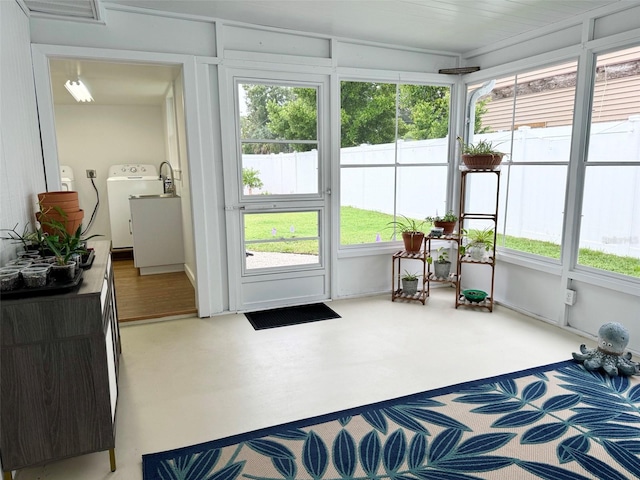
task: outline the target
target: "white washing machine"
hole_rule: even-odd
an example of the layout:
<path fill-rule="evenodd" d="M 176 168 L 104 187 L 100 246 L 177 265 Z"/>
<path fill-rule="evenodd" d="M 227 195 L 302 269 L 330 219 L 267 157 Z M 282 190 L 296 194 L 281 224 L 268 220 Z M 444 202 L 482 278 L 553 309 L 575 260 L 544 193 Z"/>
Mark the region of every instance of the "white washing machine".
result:
<path fill-rule="evenodd" d="M 107 189 L 111 232 L 112 248 L 133 248 L 133 240 L 129 197 L 133 195 L 154 195 L 163 193 L 163 181 L 158 177 L 156 166 L 148 164 L 120 164 L 110 166 L 107 181 Z"/>
<path fill-rule="evenodd" d="M 75 186 L 75 182 L 74 173 L 71 167 L 67 166 L 61 165 L 60 170 L 61 183 L 62 191 L 76 191 Z"/>

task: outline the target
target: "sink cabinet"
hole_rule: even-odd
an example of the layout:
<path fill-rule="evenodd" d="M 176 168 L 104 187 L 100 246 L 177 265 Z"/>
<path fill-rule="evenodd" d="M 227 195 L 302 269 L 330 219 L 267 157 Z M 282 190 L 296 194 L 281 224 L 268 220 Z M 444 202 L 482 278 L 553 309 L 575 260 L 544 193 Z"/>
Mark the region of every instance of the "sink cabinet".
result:
<path fill-rule="evenodd" d="M 131 196 L 130 201 L 130 207 L 132 219 L 134 266 L 139 269 L 141 275 L 165 273 L 184 271 L 184 252 L 181 197 L 171 195 L 159 195 L 157 196 Z"/>
<path fill-rule="evenodd" d="M 84 272 L 82 283 L 76 292 L 16 299 L 2 301 L 0 323 L 0 455 L 5 480 L 11 478 L 11 471 L 77 455 L 108 450 L 110 454 L 111 470 L 115 471 L 115 420 L 118 390 L 117 382 L 121 349 L 109 241 L 101 241 L 90 244 L 96 252 L 92 267 Z"/>

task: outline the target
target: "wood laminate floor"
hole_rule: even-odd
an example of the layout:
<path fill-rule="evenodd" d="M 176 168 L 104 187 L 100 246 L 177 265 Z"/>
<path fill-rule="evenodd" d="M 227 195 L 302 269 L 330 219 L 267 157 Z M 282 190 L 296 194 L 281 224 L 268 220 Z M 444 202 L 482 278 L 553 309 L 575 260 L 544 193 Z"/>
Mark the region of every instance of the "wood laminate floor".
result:
<path fill-rule="evenodd" d="M 184 272 L 148 275 L 141 276 L 135 267 L 133 260 L 113 260 L 117 308 L 119 321 L 123 322 L 181 315 L 196 314 L 195 293 L 193 286 Z"/>

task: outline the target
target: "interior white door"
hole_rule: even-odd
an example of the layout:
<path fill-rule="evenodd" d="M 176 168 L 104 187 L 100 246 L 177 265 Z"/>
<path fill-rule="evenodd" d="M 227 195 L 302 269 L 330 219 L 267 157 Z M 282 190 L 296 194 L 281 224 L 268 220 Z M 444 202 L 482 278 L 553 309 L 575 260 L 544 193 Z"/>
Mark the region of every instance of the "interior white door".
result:
<path fill-rule="evenodd" d="M 233 145 L 228 145 L 224 168 L 227 178 L 237 178 L 234 188 L 226 192 L 226 208 L 229 262 L 230 308 L 234 310 L 252 310 L 319 301 L 329 298 L 329 187 L 327 96 L 328 79 L 324 76 L 285 73 L 229 71 L 227 77 L 229 96 L 234 99 L 235 132 Z"/>

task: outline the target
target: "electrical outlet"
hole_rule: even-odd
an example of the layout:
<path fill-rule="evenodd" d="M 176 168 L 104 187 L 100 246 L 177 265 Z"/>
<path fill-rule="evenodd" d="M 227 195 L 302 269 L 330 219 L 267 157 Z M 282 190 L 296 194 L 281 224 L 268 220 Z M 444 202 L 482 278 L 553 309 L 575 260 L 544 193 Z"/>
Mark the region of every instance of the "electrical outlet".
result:
<path fill-rule="evenodd" d="M 577 293 L 575 290 L 567 289 L 565 292 L 565 304 L 571 306 L 575 305 L 576 301 Z"/>
<path fill-rule="evenodd" d="M 96 170 L 91 169 L 87 169 L 86 172 L 87 178 L 97 178 L 96 171 Z"/>

